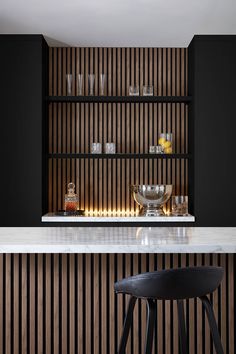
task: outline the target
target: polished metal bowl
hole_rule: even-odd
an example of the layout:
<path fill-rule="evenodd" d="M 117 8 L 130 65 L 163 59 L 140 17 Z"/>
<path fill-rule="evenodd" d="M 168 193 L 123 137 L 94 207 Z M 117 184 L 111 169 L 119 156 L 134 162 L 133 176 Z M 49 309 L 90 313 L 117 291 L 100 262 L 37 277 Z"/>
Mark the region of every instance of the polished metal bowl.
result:
<path fill-rule="evenodd" d="M 142 207 L 140 211 L 139 215 L 146 216 L 161 216 L 165 215 L 163 210 L 163 206 L 169 199 L 171 195 L 172 191 L 172 185 L 131 185 L 130 187 L 134 200 Z"/>

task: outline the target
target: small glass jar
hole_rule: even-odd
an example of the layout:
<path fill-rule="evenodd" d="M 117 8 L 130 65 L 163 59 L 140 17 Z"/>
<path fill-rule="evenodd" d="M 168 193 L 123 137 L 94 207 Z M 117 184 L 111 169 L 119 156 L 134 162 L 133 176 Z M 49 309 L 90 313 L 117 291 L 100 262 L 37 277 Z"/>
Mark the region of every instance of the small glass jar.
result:
<path fill-rule="evenodd" d="M 139 96 L 139 86 L 130 85 L 129 88 L 129 95 L 132 96 Z"/>
<path fill-rule="evenodd" d="M 162 146 L 164 154 L 172 154 L 173 152 L 172 135 L 172 133 L 162 133 L 159 135 L 158 144 Z"/>
<path fill-rule="evenodd" d="M 102 144 L 100 143 L 92 143 L 91 146 L 91 150 L 90 148 L 91 154 L 101 154 L 102 152 Z"/>
<path fill-rule="evenodd" d="M 116 144 L 114 143 L 105 143 L 105 153 L 108 154 L 115 154 L 116 152 Z"/>
<path fill-rule="evenodd" d="M 163 153 L 163 149 L 162 145 L 159 145 L 155 146 L 155 153 L 158 154 L 162 154 Z"/>
<path fill-rule="evenodd" d="M 153 96 L 153 94 L 154 90 L 153 85 L 146 85 L 144 86 L 143 87 L 143 96 Z"/>
<path fill-rule="evenodd" d="M 172 215 L 177 216 L 184 216 L 188 215 L 188 196 L 172 196 Z"/>
<path fill-rule="evenodd" d="M 150 145 L 149 148 L 149 153 L 153 154 L 156 153 L 156 146 L 154 145 Z"/>
<path fill-rule="evenodd" d="M 71 183 L 68 184 L 68 192 L 65 196 L 65 211 L 68 212 L 72 213 L 76 213 L 77 210 L 79 206 L 79 199 L 77 194 L 75 194 L 75 184 L 71 182 Z"/>

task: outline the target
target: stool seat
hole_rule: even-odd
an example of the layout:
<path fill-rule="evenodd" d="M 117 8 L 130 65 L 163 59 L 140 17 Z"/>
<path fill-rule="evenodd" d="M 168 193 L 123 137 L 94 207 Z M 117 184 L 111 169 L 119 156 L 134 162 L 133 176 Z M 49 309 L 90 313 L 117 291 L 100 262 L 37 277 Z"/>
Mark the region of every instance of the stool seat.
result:
<path fill-rule="evenodd" d="M 194 267 L 170 269 L 144 273 L 125 278 L 115 283 L 114 288 L 117 293 L 123 293 L 131 295 L 138 298 L 169 300 L 187 299 L 192 298 L 201 297 L 214 291 L 220 284 L 224 275 L 224 271 L 222 267 L 205 266 L 203 267 Z"/>

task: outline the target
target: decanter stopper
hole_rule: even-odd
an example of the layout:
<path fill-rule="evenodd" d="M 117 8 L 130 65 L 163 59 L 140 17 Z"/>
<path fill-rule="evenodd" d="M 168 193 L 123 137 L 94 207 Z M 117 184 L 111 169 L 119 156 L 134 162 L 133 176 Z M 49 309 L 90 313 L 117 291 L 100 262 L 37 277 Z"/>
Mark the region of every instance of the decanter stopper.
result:
<path fill-rule="evenodd" d="M 71 182 L 68 184 L 68 195 L 70 196 L 74 196 L 75 194 L 75 184 Z"/>

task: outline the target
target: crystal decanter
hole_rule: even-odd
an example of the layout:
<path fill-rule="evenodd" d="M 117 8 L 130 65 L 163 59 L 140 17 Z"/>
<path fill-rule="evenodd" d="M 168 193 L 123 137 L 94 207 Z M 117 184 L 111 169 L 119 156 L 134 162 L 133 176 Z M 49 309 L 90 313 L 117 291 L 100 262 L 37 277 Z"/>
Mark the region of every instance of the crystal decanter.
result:
<path fill-rule="evenodd" d="M 77 194 L 75 194 L 75 184 L 71 182 L 71 183 L 68 184 L 68 192 L 65 196 L 65 211 L 67 212 L 76 213 L 77 210 L 79 206 L 79 199 Z"/>

